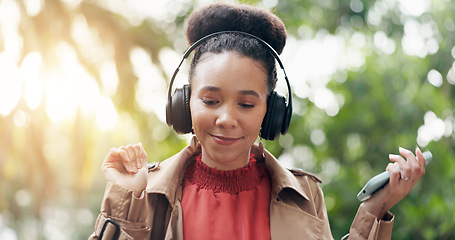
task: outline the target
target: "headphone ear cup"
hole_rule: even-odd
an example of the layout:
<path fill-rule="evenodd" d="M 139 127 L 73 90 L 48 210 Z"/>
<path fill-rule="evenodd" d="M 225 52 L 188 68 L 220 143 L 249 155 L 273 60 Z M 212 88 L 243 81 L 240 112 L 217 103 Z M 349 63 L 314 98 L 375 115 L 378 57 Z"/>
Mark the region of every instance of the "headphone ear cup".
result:
<path fill-rule="evenodd" d="M 171 101 L 172 106 L 167 106 L 167 118 L 168 124 L 172 125 L 174 129 L 177 133 L 182 134 L 188 133 L 192 131 L 192 126 L 190 106 L 190 98 L 191 92 L 190 88 L 187 83 L 183 88 L 177 88 L 172 96 Z M 169 113 L 172 116 L 168 116 Z"/>
<path fill-rule="evenodd" d="M 282 131 L 283 127 L 283 124 L 287 110 L 286 108 L 285 97 L 278 95 L 274 90 L 269 96 L 267 100 L 267 111 L 265 115 L 262 123 L 261 134 L 260 134 L 263 139 L 270 140 L 275 140 L 279 135 Z M 287 126 L 286 129 L 287 131 Z"/>

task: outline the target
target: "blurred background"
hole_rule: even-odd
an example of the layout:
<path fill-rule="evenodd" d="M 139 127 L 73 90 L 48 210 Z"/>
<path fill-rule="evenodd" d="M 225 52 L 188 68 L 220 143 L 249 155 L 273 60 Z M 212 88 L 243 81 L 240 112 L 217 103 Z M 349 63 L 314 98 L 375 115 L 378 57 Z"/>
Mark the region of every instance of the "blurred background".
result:
<path fill-rule="evenodd" d="M 0 239 L 86 239 L 92 233 L 106 184 L 99 167 L 110 148 L 142 141 L 149 157 L 149 162 L 160 161 L 174 154 L 187 144 L 189 136 L 177 136 L 165 123 L 165 107 L 168 81 L 187 46 L 183 31 L 186 17 L 194 9 L 212 2 L 207 0 L 160 0 L 146 1 L 124 0 L 0 0 Z M 294 113 L 289 133 L 274 142 L 265 141 L 265 145 L 286 166 L 301 168 L 322 178 L 327 208 L 334 237 L 338 240 L 347 232 L 359 205 L 356 195 L 369 178 L 385 170 L 389 153 L 398 153 L 399 146 L 414 150 L 416 146 L 433 151 L 433 159 L 426 174 L 405 199 L 391 210 L 396 216 L 393 239 L 455 239 L 455 112 L 455 1 L 444 0 L 257 0 L 247 2 L 275 12 L 286 23 L 289 35 L 282 59 L 293 88 Z M 284 81 L 278 80 L 278 90 L 283 89 Z"/>

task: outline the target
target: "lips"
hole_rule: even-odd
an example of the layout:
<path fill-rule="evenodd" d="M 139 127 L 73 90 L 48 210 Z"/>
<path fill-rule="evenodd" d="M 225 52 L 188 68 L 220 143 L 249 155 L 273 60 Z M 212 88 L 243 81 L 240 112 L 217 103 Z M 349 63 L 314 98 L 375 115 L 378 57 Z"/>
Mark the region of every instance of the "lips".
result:
<path fill-rule="evenodd" d="M 241 138 L 226 137 L 217 135 L 211 135 L 215 142 L 221 145 L 230 145 L 235 143 L 241 139 Z"/>

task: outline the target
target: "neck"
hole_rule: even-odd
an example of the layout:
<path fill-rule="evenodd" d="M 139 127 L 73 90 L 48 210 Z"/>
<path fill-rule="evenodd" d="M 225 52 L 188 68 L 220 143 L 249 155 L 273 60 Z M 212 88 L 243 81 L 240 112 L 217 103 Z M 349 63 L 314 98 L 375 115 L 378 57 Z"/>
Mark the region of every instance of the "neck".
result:
<path fill-rule="evenodd" d="M 250 156 L 250 150 L 238 156 L 224 156 L 220 154 L 212 155 L 206 151 L 205 151 L 203 147 L 202 152 L 201 161 L 206 165 L 209 167 L 217 169 L 226 171 L 238 169 L 245 167 L 249 162 Z"/>

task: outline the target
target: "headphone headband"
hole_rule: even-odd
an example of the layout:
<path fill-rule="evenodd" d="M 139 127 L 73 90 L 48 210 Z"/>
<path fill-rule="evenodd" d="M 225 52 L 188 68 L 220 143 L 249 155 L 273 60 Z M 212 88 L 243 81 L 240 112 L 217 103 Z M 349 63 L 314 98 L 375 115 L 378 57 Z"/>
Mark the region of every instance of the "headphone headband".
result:
<path fill-rule="evenodd" d="M 283 134 L 285 134 L 289 125 L 292 112 L 292 92 L 290 84 L 283 64 L 280 59 L 278 54 L 273 47 L 272 47 L 266 42 L 260 38 L 252 34 L 240 31 L 221 31 L 219 32 L 212 33 L 201 38 L 192 44 L 185 52 L 182 59 L 173 74 L 169 84 L 168 93 L 168 105 L 166 108 L 166 120 L 168 125 L 171 126 L 172 124 L 171 116 L 173 111 L 172 108 L 172 89 L 174 81 L 179 70 L 184 61 L 191 53 L 195 49 L 208 39 L 215 36 L 228 33 L 233 33 L 243 35 L 255 39 L 264 46 L 271 53 L 278 63 L 284 74 L 284 77 L 286 81 L 289 99 L 287 105 L 288 106 L 284 106 L 286 110 L 283 119 L 284 123 L 281 132 Z M 271 134 L 274 136 L 268 137 L 263 137 L 261 132 L 262 137 L 269 140 L 276 138 L 275 134 Z M 271 94 L 277 95 L 274 91 Z M 265 134 L 268 136 L 270 134 Z"/>

